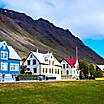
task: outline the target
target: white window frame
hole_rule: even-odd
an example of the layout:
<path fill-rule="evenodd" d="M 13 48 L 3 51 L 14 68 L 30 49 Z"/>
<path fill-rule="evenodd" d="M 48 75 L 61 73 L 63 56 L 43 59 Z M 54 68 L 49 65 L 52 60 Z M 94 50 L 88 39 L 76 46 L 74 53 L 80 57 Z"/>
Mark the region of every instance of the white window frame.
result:
<path fill-rule="evenodd" d="M 70 69 L 69 72 L 70 75 L 72 75 L 72 69 Z"/>
<path fill-rule="evenodd" d="M 1 62 L 1 71 L 7 71 L 8 69 L 8 63 L 6 62 Z M 4 68 L 3 69 L 3 67 L 4 67 Z"/>
<path fill-rule="evenodd" d="M 77 74 L 76 73 L 75 69 L 74 71 L 73 69 L 73 75 Z"/>
<path fill-rule="evenodd" d="M 19 64 L 14 63 L 10 63 L 10 71 L 19 71 Z M 15 67 L 14 68 L 14 69 L 11 68 Z"/>
<path fill-rule="evenodd" d="M 1 52 L 1 59 L 7 59 L 6 60 L 8 59 L 8 52 L 2 51 Z M 7 54 L 7 57 L 5 58 L 4 55 L 5 54 Z M 3 53 L 3 58 L 2 56 Z"/>

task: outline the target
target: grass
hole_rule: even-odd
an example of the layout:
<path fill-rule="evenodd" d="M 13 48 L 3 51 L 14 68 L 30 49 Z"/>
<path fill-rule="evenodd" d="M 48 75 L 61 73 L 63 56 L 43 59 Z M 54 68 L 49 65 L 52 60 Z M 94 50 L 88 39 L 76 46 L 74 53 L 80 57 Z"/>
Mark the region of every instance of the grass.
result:
<path fill-rule="evenodd" d="M 104 104 L 104 81 L 77 81 L 71 82 L 71 81 L 69 82 L 59 82 L 37 83 L 24 83 L 6 84 L 0 84 L 0 104 Z"/>

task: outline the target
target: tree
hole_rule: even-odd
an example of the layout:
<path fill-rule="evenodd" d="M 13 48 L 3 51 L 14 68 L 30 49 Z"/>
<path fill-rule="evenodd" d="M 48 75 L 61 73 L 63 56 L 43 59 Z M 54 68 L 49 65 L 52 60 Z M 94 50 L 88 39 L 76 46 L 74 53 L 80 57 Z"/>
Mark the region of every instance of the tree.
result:
<path fill-rule="evenodd" d="M 80 73 L 80 78 L 83 78 L 81 79 L 86 78 L 88 79 L 89 72 L 88 67 L 88 63 L 86 61 L 82 60 L 79 62 L 79 68 L 81 72 Z"/>
<path fill-rule="evenodd" d="M 95 77 L 96 69 L 93 64 L 90 64 L 89 67 L 90 79 L 96 78 Z"/>
<path fill-rule="evenodd" d="M 21 68 L 20 73 L 23 74 L 24 74 L 27 69 L 27 66 L 21 66 Z"/>

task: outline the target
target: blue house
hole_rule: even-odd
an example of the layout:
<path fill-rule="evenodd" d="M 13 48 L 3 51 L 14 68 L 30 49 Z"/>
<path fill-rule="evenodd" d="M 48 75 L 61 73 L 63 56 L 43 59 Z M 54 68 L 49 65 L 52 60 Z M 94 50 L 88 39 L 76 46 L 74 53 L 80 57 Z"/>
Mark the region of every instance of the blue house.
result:
<path fill-rule="evenodd" d="M 20 73 L 20 69 L 19 71 L 20 67 L 20 62 L 21 58 L 19 56 L 13 48 L 12 46 L 8 46 L 6 42 L 4 41 L 2 42 L 0 42 L 0 81 L 11 81 L 15 80 L 16 75 Z"/>

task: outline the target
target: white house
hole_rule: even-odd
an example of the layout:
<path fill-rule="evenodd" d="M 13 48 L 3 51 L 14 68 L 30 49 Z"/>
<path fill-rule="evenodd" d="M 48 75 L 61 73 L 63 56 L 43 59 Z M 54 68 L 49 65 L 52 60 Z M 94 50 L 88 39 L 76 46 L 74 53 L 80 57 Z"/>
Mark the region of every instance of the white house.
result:
<path fill-rule="evenodd" d="M 42 54 L 44 53 L 40 53 L 37 51 L 38 52 L 33 52 L 31 51 L 27 57 L 24 63 L 25 66 L 26 64 L 27 68 L 29 68 L 33 75 L 43 75 L 46 77 L 44 78 L 52 79 L 61 80 L 61 65 L 58 61 L 53 55 L 54 54 L 47 52 L 49 53 Z"/>
<path fill-rule="evenodd" d="M 104 65 L 97 65 L 98 68 L 102 71 L 104 71 Z"/>
<path fill-rule="evenodd" d="M 79 69 L 79 64 L 77 59 L 63 58 L 61 62 L 62 68 L 61 72 L 62 78 L 63 79 L 78 79 L 79 77 L 79 72 L 78 67 Z"/>

